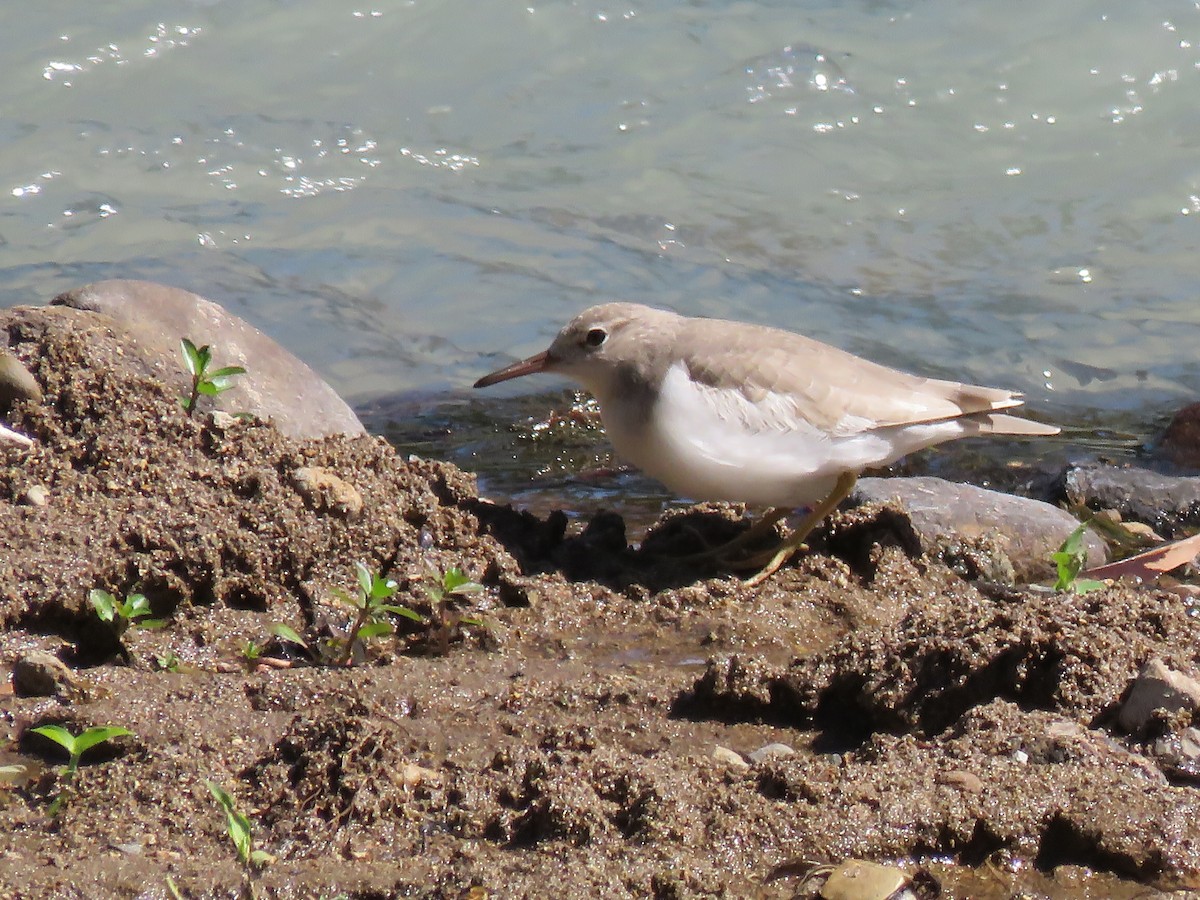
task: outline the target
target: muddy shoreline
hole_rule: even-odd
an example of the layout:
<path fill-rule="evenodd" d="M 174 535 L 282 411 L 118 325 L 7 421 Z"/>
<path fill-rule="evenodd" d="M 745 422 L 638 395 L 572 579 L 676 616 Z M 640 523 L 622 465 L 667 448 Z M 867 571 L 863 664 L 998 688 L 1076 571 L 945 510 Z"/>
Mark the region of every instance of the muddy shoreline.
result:
<path fill-rule="evenodd" d="M 719 507 L 663 517 L 644 542 L 659 555 L 629 547 L 621 517 L 604 512 L 570 528 L 564 515 L 538 516 L 480 498 L 473 477 L 448 464 L 404 457 L 374 436 L 292 439 L 266 423 L 181 413 L 182 372 L 146 363 L 115 324 L 68 309 L 6 311 L 7 346 L 34 374 L 44 397 L 15 403 L 6 421 L 37 441 L 32 449 L 0 445 L 0 669 L 0 764 L 23 769 L 0 782 L 0 897 L 168 897 L 168 877 L 184 897 L 235 897 L 248 886 L 205 780 L 220 782 L 249 816 L 255 844 L 275 858 L 251 879 L 259 897 L 795 896 L 808 865 L 860 858 L 929 871 L 949 897 L 1132 897 L 1200 887 L 1200 796 L 1194 779 L 1152 749 L 1195 724 L 1187 714 L 1163 718 L 1136 735 L 1121 729 L 1114 714 L 1147 660 L 1195 674 L 1200 663 L 1200 616 L 1183 594 L 1123 586 L 1081 596 L 967 580 L 913 544 L 896 514 L 872 505 L 836 517 L 814 542 L 814 552 L 755 590 L 726 574 L 662 563 L 663 552 L 741 528 L 735 510 Z M 336 593 L 353 589 L 356 560 L 397 580 L 396 601 L 434 620 L 429 580 L 455 567 L 485 587 L 454 613 L 486 623 L 431 626 L 396 618 L 397 634 L 369 641 L 354 667 L 330 667 L 270 632 L 284 622 L 314 645 L 343 636 L 350 616 Z M 133 732 L 87 754 L 61 813 L 46 815 L 61 782 L 62 754 L 31 727 L 120 725 Z M 97 586 L 121 596 L 140 590 L 165 628 L 130 628 L 118 640 L 86 600 Z M 70 669 L 49 697 L 14 692 L 9 675 L 17 660 L 40 649 Z"/>

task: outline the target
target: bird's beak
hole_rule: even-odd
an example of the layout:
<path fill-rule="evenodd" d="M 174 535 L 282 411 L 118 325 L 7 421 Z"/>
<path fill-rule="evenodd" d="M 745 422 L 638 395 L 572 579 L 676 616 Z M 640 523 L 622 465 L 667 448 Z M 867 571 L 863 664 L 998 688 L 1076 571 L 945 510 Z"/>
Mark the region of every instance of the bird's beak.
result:
<path fill-rule="evenodd" d="M 540 353 L 496 371 L 482 377 L 474 383 L 473 388 L 484 388 L 500 382 L 526 375 L 545 371 L 550 362 L 549 351 L 544 351 Z"/>

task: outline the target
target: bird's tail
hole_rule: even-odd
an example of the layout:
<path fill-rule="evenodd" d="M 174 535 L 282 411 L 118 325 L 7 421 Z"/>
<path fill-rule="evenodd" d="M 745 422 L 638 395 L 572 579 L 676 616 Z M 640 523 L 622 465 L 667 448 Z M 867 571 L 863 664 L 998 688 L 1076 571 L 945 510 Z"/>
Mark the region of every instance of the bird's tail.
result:
<path fill-rule="evenodd" d="M 968 421 L 974 422 L 978 427 L 980 434 L 1022 435 L 1027 436 L 1048 436 L 1060 433 L 1060 429 L 1056 426 L 1048 425 L 1019 417 L 995 412 L 987 412 L 964 417 Z"/>

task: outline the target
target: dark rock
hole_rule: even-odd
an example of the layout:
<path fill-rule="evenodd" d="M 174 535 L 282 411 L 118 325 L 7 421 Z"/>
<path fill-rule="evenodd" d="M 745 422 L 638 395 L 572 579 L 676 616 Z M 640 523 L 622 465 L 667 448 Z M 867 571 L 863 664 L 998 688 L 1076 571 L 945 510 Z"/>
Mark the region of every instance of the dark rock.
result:
<path fill-rule="evenodd" d="M 1068 513 L 1047 503 L 932 477 L 906 478 L 861 478 L 850 498 L 850 504 L 883 503 L 897 506 L 909 517 L 926 554 L 944 555 L 951 564 L 967 556 L 978 575 L 994 580 L 1002 580 L 1006 560 L 998 558 L 996 550 L 1006 556 L 1017 579 L 1027 581 L 1041 580 L 1054 574 L 1050 556 L 1080 523 Z M 1090 565 L 1100 565 L 1108 559 L 1104 543 L 1090 531 L 1086 536 Z M 991 561 L 976 558 L 992 544 Z M 963 545 L 964 539 L 972 543 L 972 555 Z"/>
<path fill-rule="evenodd" d="M 214 367 L 239 365 L 248 372 L 235 380 L 235 388 L 203 401 L 227 412 L 247 412 L 272 421 L 283 434 L 300 438 L 342 433 L 350 435 L 364 434 L 364 428 L 350 407 L 309 367 L 270 338 L 214 302 L 184 290 L 150 282 L 112 279 L 87 285 L 57 296 L 51 304 L 98 312 L 117 321 L 132 333 L 140 350 L 152 358 L 169 359 L 184 379 L 180 343 L 185 336 L 199 346 L 205 344 L 212 346 Z"/>
<path fill-rule="evenodd" d="M 1181 711 L 1193 711 L 1200 708 L 1200 681 L 1183 673 L 1168 668 L 1161 660 L 1151 659 L 1141 670 L 1134 680 L 1128 696 L 1118 712 L 1118 724 L 1129 733 L 1140 733 L 1157 717 Z"/>
<path fill-rule="evenodd" d="M 1158 533 L 1169 538 L 1179 538 L 1200 525 L 1200 477 L 1185 477 L 1165 475 L 1139 468 L 1118 467 L 1099 464 L 1071 466 L 1063 474 L 1059 489 L 1060 499 L 1072 506 L 1085 505 L 1094 510 L 1111 509 L 1117 511 L 1123 519 L 1131 519 L 1148 524 Z"/>
<path fill-rule="evenodd" d="M 1176 413 L 1163 435 L 1158 447 L 1159 452 L 1176 465 L 1187 468 L 1200 469 L 1200 403 L 1193 403 L 1183 408 Z"/>

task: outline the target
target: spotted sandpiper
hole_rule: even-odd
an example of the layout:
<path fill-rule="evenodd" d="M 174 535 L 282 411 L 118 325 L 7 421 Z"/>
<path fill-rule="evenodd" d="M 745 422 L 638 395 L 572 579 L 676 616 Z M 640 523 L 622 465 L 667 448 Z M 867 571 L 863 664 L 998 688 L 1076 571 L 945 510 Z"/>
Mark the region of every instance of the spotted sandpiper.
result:
<path fill-rule="evenodd" d="M 998 412 L 1024 404 L 1020 394 L 1011 391 L 919 377 L 874 363 L 797 333 L 741 322 L 691 317 L 632 303 L 616 302 L 589 307 L 567 324 L 545 351 L 479 378 L 476 389 L 537 372 L 559 373 L 576 381 L 597 398 L 605 428 L 617 454 L 683 497 L 695 500 L 727 500 L 771 508 L 760 523 L 735 542 L 740 546 L 770 530 L 793 508 L 811 504 L 811 511 L 775 550 L 753 561 L 762 567 L 749 583 L 764 581 L 799 548 L 811 530 L 849 494 L 863 469 L 887 465 L 913 451 L 958 438 L 987 434 L 1038 436 L 1058 434 L 1057 428 Z"/>

